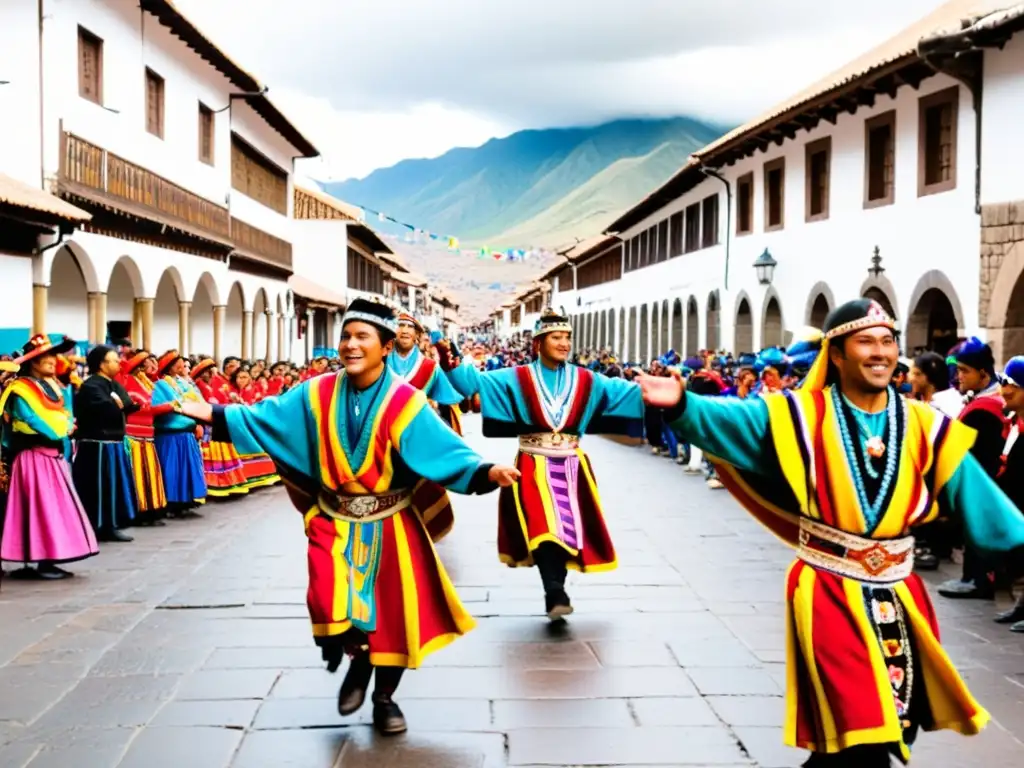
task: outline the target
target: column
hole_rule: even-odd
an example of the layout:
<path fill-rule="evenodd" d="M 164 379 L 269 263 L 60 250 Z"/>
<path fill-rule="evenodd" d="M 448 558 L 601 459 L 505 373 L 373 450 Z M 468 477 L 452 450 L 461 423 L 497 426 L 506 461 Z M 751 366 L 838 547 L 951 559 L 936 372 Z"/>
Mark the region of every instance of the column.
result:
<path fill-rule="evenodd" d="M 312 361 L 313 353 L 314 318 L 314 312 L 311 308 L 306 310 L 306 326 L 304 338 L 305 343 L 304 347 L 305 351 L 305 361 L 307 364 Z"/>
<path fill-rule="evenodd" d="M 107 337 L 107 294 L 99 291 L 96 295 L 96 321 L 97 343 L 106 343 Z"/>
<path fill-rule="evenodd" d="M 242 348 L 240 351 L 241 358 L 248 361 L 251 357 L 253 345 L 253 310 L 243 310 L 242 319 L 241 340 Z"/>
<path fill-rule="evenodd" d="M 277 328 L 277 356 L 278 360 L 283 360 L 289 357 L 286 350 L 285 331 L 285 318 L 284 314 L 278 314 L 276 318 Z"/>
<path fill-rule="evenodd" d="M 273 325 L 274 313 L 268 308 L 265 312 L 266 338 L 266 352 L 265 356 L 268 366 L 273 365 L 273 337 L 274 339 Z"/>
<path fill-rule="evenodd" d="M 213 307 L 213 356 L 218 366 L 221 365 L 222 358 L 221 342 L 224 322 L 226 315 L 226 305 L 217 305 Z"/>
<path fill-rule="evenodd" d="M 134 347 L 139 348 L 143 348 L 141 309 L 139 299 L 134 299 L 133 304 L 133 311 L 131 329 L 131 340 Z M 157 354 L 152 350 L 148 350 L 152 353 Z"/>
<path fill-rule="evenodd" d="M 152 334 L 154 322 L 154 299 L 150 298 L 138 299 L 140 315 L 142 340 L 142 347 L 156 354 L 161 354 L 152 349 Z"/>
<path fill-rule="evenodd" d="M 87 340 L 90 346 L 97 344 L 96 316 L 97 295 L 94 291 L 87 294 Z"/>
<path fill-rule="evenodd" d="M 46 320 L 48 301 L 48 285 L 42 284 L 33 284 L 33 310 L 32 333 L 33 335 L 45 333 Z"/>
<path fill-rule="evenodd" d="M 179 353 L 186 356 L 190 353 L 190 341 L 189 337 L 190 325 L 190 314 L 191 302 L 187 301 L 179 301 L 179 311 L 178 315 L 179 329 L 178 340 L 179 338 Z"/>
<path fill-rule="evenodd" d="M 416 310 L 416 291 L 415 287 L 410 285 L 408 288 L 409 308 L 409 312 L 415 314 Z"/>

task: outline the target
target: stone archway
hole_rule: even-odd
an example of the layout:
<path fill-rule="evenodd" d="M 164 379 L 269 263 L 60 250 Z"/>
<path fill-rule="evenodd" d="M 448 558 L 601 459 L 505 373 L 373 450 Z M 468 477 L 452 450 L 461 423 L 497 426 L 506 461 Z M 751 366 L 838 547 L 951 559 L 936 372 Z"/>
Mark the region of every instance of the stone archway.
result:
<path fill-rule="evenodd" d="M 774 290 L 770 289 L 766 295 L 762 316 L 761 348 L 778 347 L 784 345 L 784 324 L 780 301 Z"/>
<path fill-rule="evenodd" d="M 860 296 L 877 301 L 893 319 L 899 321 L 899 308 L 896 302 L 896 291 L 891 282 L 883 276 L 868 278 L 861 287 Z"/>
<path fill-rule="evenodd" d="M 818 282 L 812 288 L 809 294 L 804 316 L 806 324 L 818 329 L 822 329 L 827 315 L 836 305 L 832 291 L 825 282 Z"/>
<path fill-rule="evenodd" d="M 648 304 L 642 304 L 640 309 L 639 332 L 639 337 L 637 351 L 637 364 L 644 365 L 650 360 L 649 344 L 650 332 L 649 309 Z"/>
<path fill-rule="evenodd" d="M 45 322 L 45 332 L 53 336 L 67 335 L 78 341 L 85 341 L 89 339 L 88 298 L 87 280 L 78 254 L 70 247 L 64 246 L 59 249 L 51 264 L 50 281 L 47 298 Z M 29 341 L 27 335 L 20 343 Z"/>
<path fill-rule="evenodd" d="M 258 288 L 254 298 L 252 322 L 252 337 L 251 360 L 264 359 L 267 355 L 268 344 L 267 311 L 270 305 L 265 288 Z"/>
<path fill-rule="evenodd" d="M 696 298 L 690 295 L 687 305 L 686 336 L 686 357 L 696 356 L 699 351 L 699 316 Z"/>
<path fill-rule="evenodd" d="M 982 323 L 988 330 L 997 365 L 1001 365 L 1011 357 L 1024 353 L 1024 244 L 1017 242 L 1010 246 L 999 264 L 999 268 L 991 287 L 991 296 L 987 304 L 982 302 Z"/>
<path fill-rule="evenodd" d="M 664 355 L 671 349 L 669 303 L 667 299 L 662 302 L 661 307 L 660 335 L 657 353 L 659 355 Z"/>
<path fill-rule="evenodd" d="M 707 350 L 716 351 L 720 348 L 721 327 L 720 326 L 720 305 L 718 291 L 711 291 L 708 297 L 706 312 L 706 330 L 707 334 L 706 345 Z"/>
<path fill-rule="evenodd" d="M 227 302 L 224 324 L 222 331 L 222 348 L 224 356 L 234 356 L 241 357 L 243 352 L 242 338 L 243 334 L 243 313 L 246 305 L 241 283 L 235 282 L 231 287 Z"/>
<path fill-rule="evenodd" d="M 181 279 L 176 270 L 169 268 L 162 274 L 157 287 L 153 309 L 152 345 L 157 354 L 169 349 L 178 349 L 179 353 L 187 355 L 189 350 L 181 349 L 179 329 L 179 303 L 182 299 Z"/>
<path fill-rule="evenodd" d="M 680 298 L 675 298 L 672 307 L 672 317 L 671 328 L 670 347 L 680 353 L 680 355 L 684 355 L 685 351 L 683 347 L 684 337 L 684 315 L 682 302 Z"/>
<path fill-rule="evenodd" d="M 637 308 L 632 306 L 629 310 L 627 332 L 624 342 L 622 354 L 624 363 L 634 362 L 635 354 L 634 346 L 636 342 L 637 326 Z"/>
<path fill-rule="evenodd" d="M 958 339 L 958 323 L 953 303 L 949 296 L 939 288 L 928 288 L 912 306 L 906 328 L 906 339 L 905 348 L 909 354 L 913 356 L 925 351 L 933 351 L 945 355 Z"/>
<path fill-rule="evenodd" d="M 144 347 L 144 338 L 142 309 L 137 300 L 143 298 L 141 274 L 136 264 L 128 257 L 122 257 L 115 265 L 110 275 L 107 290 L 107 326 L 108 336 L 114 340 L 130 339 L 135 347 Z M 162 354 L 163 349 L 151 349 L 154 355 Z"/>
<path fill-rule="evenodd" d="M 214 308 L 219 302 L 216 283 L 208 271 L 201 276 L 196 286 L 192 299 L 192 305 L 189 318 L 191 327 L 189 333 L 191 352 L 196 355 L 213 357 L 216 352 L 215 347 L 213 318 Z M 223 362 L 218 360 L 217 366 Z"/>
<path fill-rule="evenodd" d="M 751 304 L 749 298 L 745 292 L 741 292 L 738 298 L 736 310 L 734 342 L 732 353 L 737 356 L 746 353 L 753 353 L 753 322 Z"/>

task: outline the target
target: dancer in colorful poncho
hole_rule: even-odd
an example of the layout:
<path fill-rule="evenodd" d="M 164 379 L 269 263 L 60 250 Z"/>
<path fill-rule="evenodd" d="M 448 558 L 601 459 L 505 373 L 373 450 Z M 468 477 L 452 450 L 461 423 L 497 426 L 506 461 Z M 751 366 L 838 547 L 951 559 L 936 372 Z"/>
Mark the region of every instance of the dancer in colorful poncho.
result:
<path fill-rule="evenodd" d="M 212 430 L 205 428 L 201 445 L 201 449 L 208 496 L 225 497 L 232 495 L 245 494 L 249 490 L 242 460 L 231 443 L 212 440 Z M 203 400 L 207 403 L 225 405 L 231 402 L 227 394 L 226 381 L 214 388 L 219 378 L 214 360 L 206 358 L 199 361 L 191 371 L 191 377 Z"/>
<path fill-rule="evenodd" d="M 157 370 L 158 380 L 153 391 L 152 402 L 154 407 L 172 403 L 172 412 L 161 414 L 154 419 L 156 449 L 163 470 L 167 503 L 170 514 L 184 517 L 197 516 L 192 510 L 195 505 L 204 503 L 207 493 L 201 449 L 198 442 L 202 436 L 202 428 L 192 419 L 182 414 L 181 407 L 184 402 L 201 402 L 201 397 L 194 384 L 184 376 L 186 361 L 176 350 L 170 350 L 159 359 Z"/>
<path fill-rule="evenodd" d="M 61 579 L 73 575 L 57 565 L 87 558 L 99 553 L 94 532 L 73 484 L 70 467 L 65 458 L 65 446 L 75 427 L 69 407 L 71 391 L 62 387 L 54 378 L 58 354 L 72 349 L 75 343 L 68 338 L 56 346 L 45 335 L 35 335 L 25 346 L 19 360 L 20 376 L 7 386 L 0 397 L 0 411 L 3 415 L 2 441 L 5 462 L 9 467 L 9 486 L 0 544 L 0 559 L 24 564 L 37 563 L 37 569 L 27 567 L 9 574 L 11 578 Z"/>
<path fill-rule="evenodd" d="M 1006 551 L 1024 545 L 1024 519 L 969 453 L 975 432 L 922 403 L 902 399 L 889 384 L 899 356 L 893 321 L 875 301 L 862 299 L 838 307 L 827 317 L 822 350 L 801 389 L 744 400 L 680 395 L 681 383 L 664 379 L 640 379 L 649 400 L 671 407 L 669 414 L 683 437 L 715 456 L 722 480 L 735 497 L 765 526 L 797 551 L 786 580 L 788 667 L 785 743 L 814 753 L 806 765 L 881 768 L 890 764 L 890 753 L 906 762 L 917 730 L 951 729 L 967 735 L 978 733 L 990 718 L 968 691 L 940 645 L 936 616 L 921 579 L 913 572 L 914 544 L 911 528 L 935 519 L 940 495 L 963 520 L 970 540 L 985 552 Z"/>
<path fill-rule="evenodd" d="M 643 419 L 644 407 L 639 386 L 631 382 L 599 376 L 586 369 L 567 364 L 571 351 L 571 327 L 567 318 L 548 309 L 537 322 L 533 337 L 537 360 L 531 364 L 480 373 L 470 360 L 448 373 L 452 383 L 467 398 L 479 392 L 485 437 L 519 437 L 516 467 L 522 472 L 522 482 L 501 492 L 499 501 L 498 544 L 500 560 L 511 567 L 538 566 L 544 588 L 546 611 L 550 620 L 561 620 L 573 610 L 565 588 L 566 568 L 586 572 L 615 569 L 616 553 L 606 526 L 591 462 L 578 445 L 584 433 L 625 434 L 629 421 Z"/>
<path fill-rule="evenodd" d="M 488 465 L 435 415 L 424 395 L 388 370 L 383 357 L 392 350 L 396 326 L 392 308 L 360 299 L 352 301 L 342 321 L 341 353 L 346 372 L 319 376 L 280 396 L 252 406 L 232 405 L 222 409 L 187 401 L 182 410 L 200 420 L 213 420 L 215 439 L 231 439 L 242 452 L 267 452 L 283 472 L 292 500 L 304 514 L 308 546 L 309 587 L 307 596 L 314 637 L 331 672 L 337 669 L 345 652 L 354 657 L 339 693 L 339 713 L 349 716 L 362 706 L 371 677 L 375 673 L 373 722 L 383 734 L 405 732 L 405 718 L 392 697 L 405 668 L 417 668 L 427 656 L 471 629 L 475 625 L 460 601 L 432 545 L 451 526 L 452 514 L 444 486 L 461 493 L 484 493 L 515 481 L 517 470 Z"/>
<path fill-rule="evenodd" d="M 419 348 L 418 342 L 424 329 L 417 319 L 410 313 L 404 311 L 399 314 L 395 349 L 387 358 L 388 367 L 395 373 L 416 388 L 424 392 L 430 401 L 437 404 L 437 410 L 443 421 L 459 434 L 462 434 L 459 403 L 464 399 L 451 385 L 436 361 L 425 356 Z"/>
<path fill-rule="evenodd" d="M 130 454 L 137 505 L 137 515 L 136 524 L 144 526 L 164 526 L 163 518 L 167 504 L 163 474 L 154 441 L 154 417 L 172 412 L 174 405 L 170 402 L 154 408 L 152 404 L 152 395 L 155 385 L 146 368 L 151 368 L 155 376 L 156 362 L 147 350 L 139 350 L 121 362 L 119 381 L 138 408 L 127 415 L 126 432 L 126 445 Z"/>

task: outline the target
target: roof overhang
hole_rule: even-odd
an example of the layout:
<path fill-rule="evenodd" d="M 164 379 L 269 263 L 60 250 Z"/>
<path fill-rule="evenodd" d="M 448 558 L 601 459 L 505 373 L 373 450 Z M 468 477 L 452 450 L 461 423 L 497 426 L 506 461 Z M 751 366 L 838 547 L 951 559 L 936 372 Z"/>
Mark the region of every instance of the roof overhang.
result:
<path fill-rule="evenodd" d="M 288 279 L 288 285 L 294 294 L 305 299 L 310 303 L 328 308 L 343 308 L 347 306 L 346 298 L 341 294 L 321 285 L 315 281 L 293 273 Z"/>
<path fill-rule="evenodd" d="M 395 271 L 390 276 L 391 279 L 409 286 L 421 288 L 427 286 L 427 279 L 414 273 L 399 271 Z"/>
<path fill-rule="evenodd" d="M 61 223 L 80 224 L 88 221 L 93 217 L 90 213 L 77 207 L 55 195 L 27 184 L 0 172 L 0 206 L 8 208 L 12 218 L 18 218 L 28 222 L 50 226 L 55 226 Z"/>
<path fill-rule="evenodd" d="M 150 13 L 203 59 L 216 69 L 246 95 L 242 96 L 259 115 L 305 157 L 310 158 L 319 156 L 319 151 L 285 116 L 265 95 L 266 87 L 252 75 L 235 62 L 192 22 L 177 9 L 171 0 L 138 0 L 142 10 Z"/>
<path fill-rule="evenodd" d="M 379 253 L 384 254 L 394 253 L 390 248 L 380 237 L 377 233 L 365 224 L 353 222 L 347 225 L 349 235 L 362 244 L 364 248 L 375 254 Z"/>

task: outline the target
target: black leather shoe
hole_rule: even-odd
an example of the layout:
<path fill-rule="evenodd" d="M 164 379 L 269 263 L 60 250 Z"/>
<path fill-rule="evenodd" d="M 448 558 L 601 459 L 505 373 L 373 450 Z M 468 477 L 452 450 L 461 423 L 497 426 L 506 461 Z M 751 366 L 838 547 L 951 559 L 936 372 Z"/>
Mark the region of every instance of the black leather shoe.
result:
<path fill-rule="evenodd" d="M 389 697 L 385 699 L 379 699 L 375 697 L 373 712 L 373 724 L 379 733 L 386 736 L 398 735 L 407 732 L 407 723 L 403 713 L 399 706 Z"/>
<path fill-rule="evenodd" d="M 995 616 L 994 621 L 1000 624 L 1014 624 L 1020 622 L 1024 622 L 1024 599 L 1020 599 L 1012 609 L 1000 613 Z"/>
<path fill-rule="evenodd" d="M 343 716 L 348 716 L 359 710 L 365 701 L 367 689 L 373 672 L 373 667 L 370 662 L 368 654 L 362 654 L 353 658 L 339 691 L 338 700 L 338 712 Z"/>
<path fill-rule="evenodd" d="M 938 569 L 939 565 L 939 558 L 929 549 L 923 548 L 915 552 L 914 569 L 918 571 L 933 571 Z"/>
<path fill-rule="evenodd" d="M 102 532 L 101 532 L 98 537 L 101 542 L 119 542 L 126 543 L 134 541 L 133 537 L 125 533 L 119 529 L 114 529 Z"/>
<path fill-rule="evenodd" d="M 573 608 L 569 598 L 564 589 L 555 589 L 546 593 L 545 600 L 547 617 L 552 621 L 560 621 L 565 619 L 565 617 L 573 613 Z"/>
<path fill-rule="evenodd" d="M 54 565 L 39 565 L 37 569 L 38 577 L 45 580 L 59 580 L 73 577 L 73 574 Z"/>
<path fill-rule="evenodd" d="M 1024 621 L 1020 621 L 1009 627 L 1011 632 L 1024 634 Z"/>

